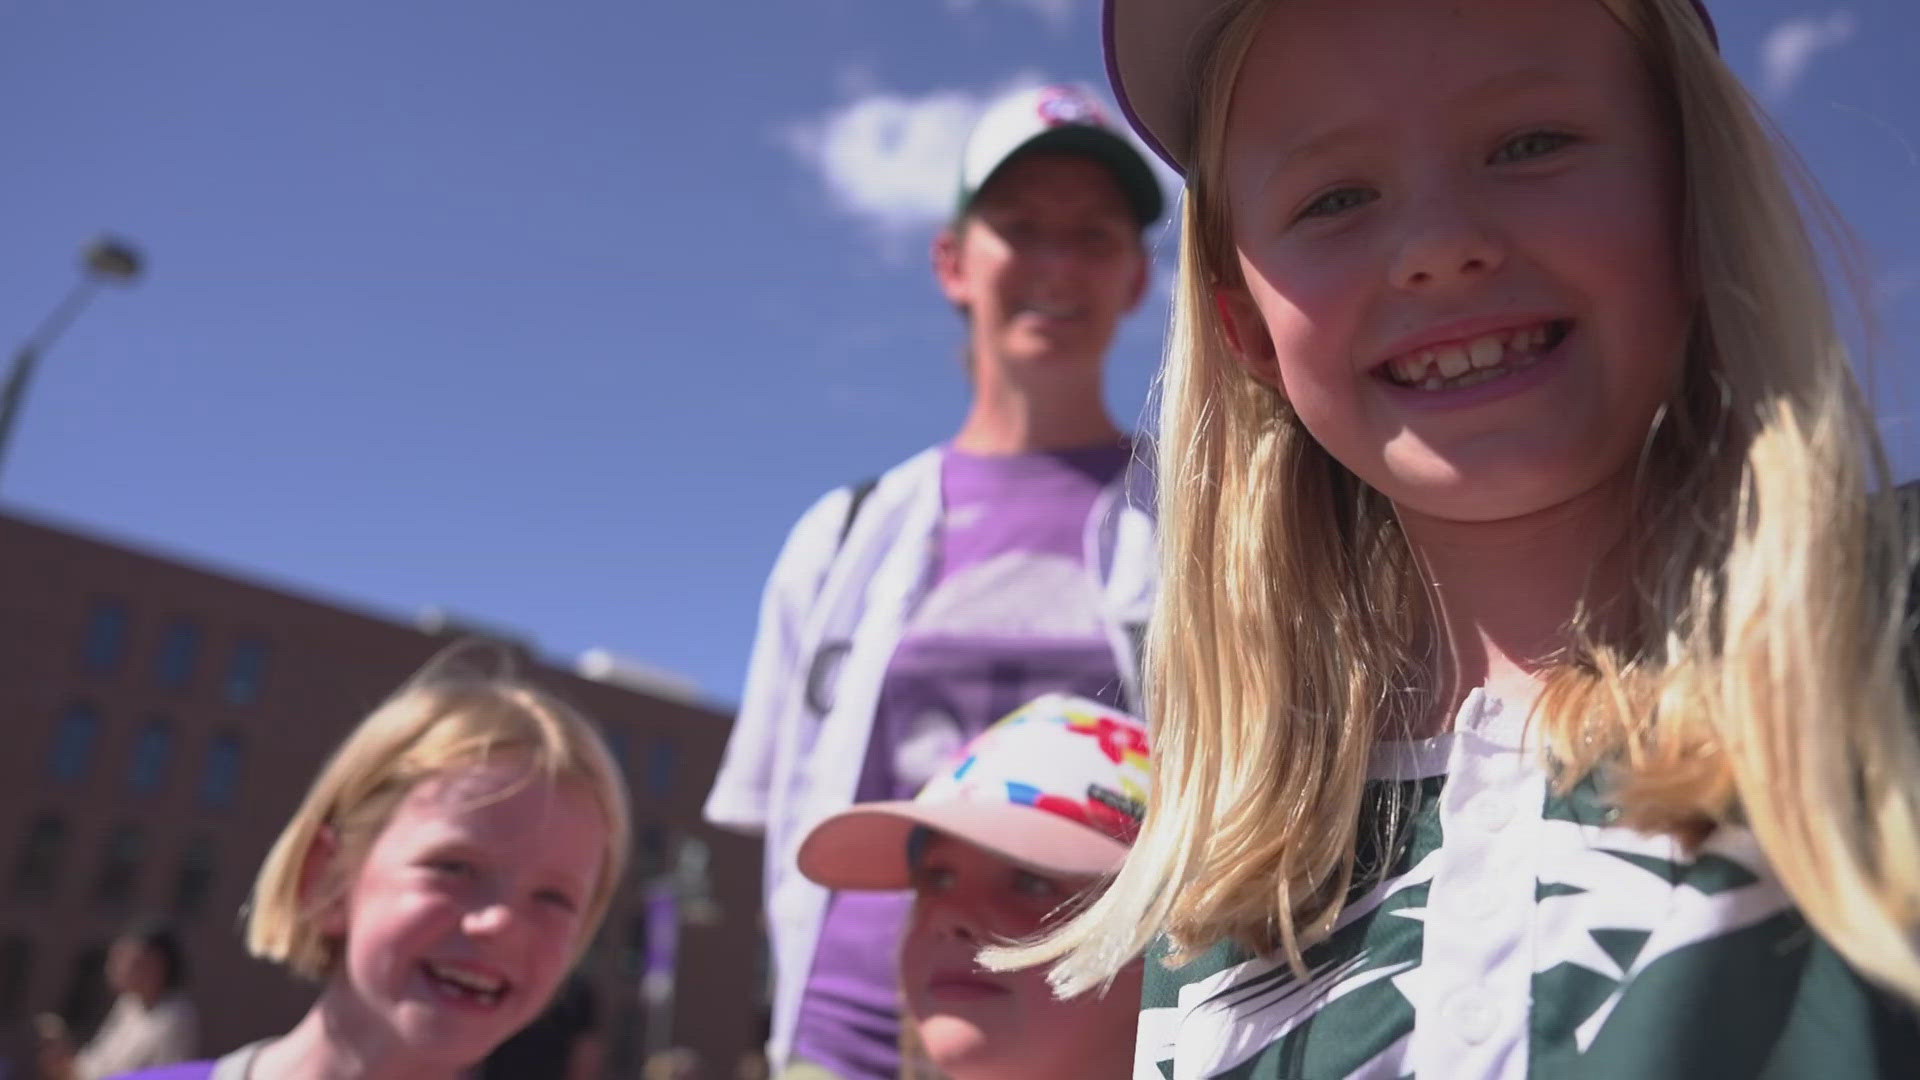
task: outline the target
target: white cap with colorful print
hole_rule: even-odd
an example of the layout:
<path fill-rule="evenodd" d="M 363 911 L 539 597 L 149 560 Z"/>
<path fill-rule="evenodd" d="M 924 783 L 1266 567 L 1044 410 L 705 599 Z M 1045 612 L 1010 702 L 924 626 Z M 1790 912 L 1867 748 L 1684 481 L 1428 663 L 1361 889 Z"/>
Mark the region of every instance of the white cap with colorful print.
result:
<path fill-rule="evenodd" d="M 909 888 L 908 839 L 918 826 L 947 833 L 1032 870 L 1067 877 L 1095 877 L 1118 869 L 1145 813 L 1150 770 L 1146 729 L 1139 720 L 1091 700 L 1055 693 L 1037 699 L 993 725 L 969 743 L 952 769 L 930 781 L 914 800 L 859 804 L 823 819 L 805 836 L 798 854 L 799 869 L 812 880 L 836 889 L 884 890 Z"/>

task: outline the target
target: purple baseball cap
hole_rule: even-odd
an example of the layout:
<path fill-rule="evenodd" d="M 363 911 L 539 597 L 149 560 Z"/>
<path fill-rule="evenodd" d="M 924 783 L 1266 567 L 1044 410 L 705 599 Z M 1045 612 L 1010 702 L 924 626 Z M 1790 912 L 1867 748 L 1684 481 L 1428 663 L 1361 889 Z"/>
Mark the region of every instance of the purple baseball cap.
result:
<path fill-rule="evenodd" d="M 1180 175 L 1186 175 L 1186 160 L 1191 149 L 1190 99 L 1198 84 L 1192 52 L 1197 36 L 1223 8 L 1222 0 L 1103 0 L 1103 40 L 1107 70 L 1115 98 L 1130 124 L 1145 143 Z M 1691 0 L 1710 39 L 1718 46 L 1717 31 L 1703 0 Z"/>

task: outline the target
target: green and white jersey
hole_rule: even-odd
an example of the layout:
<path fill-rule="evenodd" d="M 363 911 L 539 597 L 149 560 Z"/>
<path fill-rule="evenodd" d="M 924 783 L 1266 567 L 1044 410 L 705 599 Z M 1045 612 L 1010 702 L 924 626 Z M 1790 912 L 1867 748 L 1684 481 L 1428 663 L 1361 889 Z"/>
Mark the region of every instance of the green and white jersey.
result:
<path fill-rule="evenodd" d="M 1750 832 L 1725 827 L 1692 852 L 1672 838 L 1617 827 L 1593 783 L 1556 796 L 1536 752 L 1522 745 L 1524 713 L 1476 690 L 1464 704 L 1453 733 L 1431 740 L 1383 745 L 1374 766 L 1369 805 L 1402 807 L 1387 870 L 1361 886 L 1330 937 L 1305 953 L 1311 978 L 1296 979 L 1284 961 L 1221 946 L 1176 969 L 1149 958 L 1136 1057 L 1135 1080 L 1317 1080 L 1321 1078 L 1695 1078 L 1920 1076 L 1920 1025 L 1908 1008 L 1864 983 L 1809 929 L 1772 876 Z M 1371 828 L 1362 828 L 1364 866 L 1380 857 L 1364 848 Z"/>

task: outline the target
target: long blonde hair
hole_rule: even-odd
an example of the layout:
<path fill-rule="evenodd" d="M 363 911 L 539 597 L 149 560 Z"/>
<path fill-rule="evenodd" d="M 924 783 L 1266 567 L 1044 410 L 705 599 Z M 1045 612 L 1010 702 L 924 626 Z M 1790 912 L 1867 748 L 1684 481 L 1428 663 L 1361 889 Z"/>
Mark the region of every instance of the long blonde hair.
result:
<path fill-rule="evenodd" d="M 1920 908 L 1920 745 L 1901 661 L 1910 544 L 1885 490 L 1889 476 L 1871 414 L 1853 377 L 1793 190 L 1801 174 L 1683 0 L 1601 0 L 1638 43 L 1667 108 L 1685 181 L 1682 248 L 1697 300 L 1683 379 L 1647 439 L 1634 518 L 1634 632 L 1606 638 L 1584 612 L 1571 617 L 1573 648 L 1549 673 L 1535 718 L 1563 784 L 1602 768 L 1626 824 L 1693 837 L 1725 822 L 1752 828 L 1782 883 L 1815 929 L 1867 976 L 1920 1003 L 1920 962 L 1912 933 Z M 1352 884 L 1369 756 L 1377 737 L 1431 704 L 1434 658 L 1421 646 L 1429 611 L 1391 506 L 1319 447 L 1279 393 L 1241 372 L 1213 305 L 1214 288 L 1241 280 L 1220 182 L 1230 91 L 1272 0 L 1226 3 L 1203 40 L 1175 314 L 1163 378 L 1160 456 L 1163 585 L 1148 645 L 1148 708 L 1157 764 L 1149 816 L 1116 882 L 1083 914 L 1037 945 L 990 954 L 995 967 L 1060 961 L 1052 976 L 1060 993 L 1079 993 L 1110 977 L 1162 932 L 1180 952 L 1228 939 L 1303 967 L 1302 951 L 1331 930 Z"/>
<path fill-rule="evenodd" d="M 325 978 L 338 961 L 340 944 L 320 932 L 318 914 L 345 894 L 366 855 L 406 795 L 421 779 L 493 759 L 525 764 L 527 779 L 577 782 L 592 796 L 608 827 L 599 878 L 584 910 L 575 951 L 584 950 L 605 914 L 627 863 L 630 832 L 630 799 L 617 763 L 589 721 L 552 695 L 520 679 L 476 667 L 474 647 L 456 646 L 432 661 L 361 722 L 327 761 L 267 856 L 254 885 L 247 916 L 246 941 L 252 955 L 279 962 L 306 978 Z M 333 848 L 320 880 L 307 881 L 309 857 L 325 835 Z M 509 658 L 494 657 L 494 666 L 511 667 Z"/>

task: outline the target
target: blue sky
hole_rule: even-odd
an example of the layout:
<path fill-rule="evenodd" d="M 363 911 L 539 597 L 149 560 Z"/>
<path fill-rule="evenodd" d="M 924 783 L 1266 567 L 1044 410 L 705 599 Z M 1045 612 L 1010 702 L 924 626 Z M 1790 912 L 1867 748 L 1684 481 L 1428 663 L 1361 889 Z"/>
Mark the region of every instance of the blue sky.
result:
<path fill-rule="evenodd" d="M 560 659 L 597 645 L 681 674 L 721 701 L 736 697 L 762 578 L 791 519 L 822 489 L 861 477 L 952 432 L 964 408 L 957 320 L 938 298 L 923 258 L 932 220 L 949 204 L 957 145 L 980 101 L 1013 84 L 1043 79 L 1103 84 L 1094 0 L 766 0 L 750 4 L 487 0 L 262 4 L 248 0 L 0 0 L 0 137 L 7 179 L 0 217 L 0 344 L 20 341 L 67 288 L 76 249 L 100 229 L 122 232 L 148 249 L 152 274 L 136 290 L 102 296 L 43 365 L 0 478 L 7 505 L 404 619 L 428 604 L 519 630 Z M 1719 0 L 1725 52 L 1778 118 L 1869 250 L 1868 288 L 1886 334 L 1871 378 L 1903 476 L 1920 469 L 1920 7 L 1908 0 Z M 1158 300 L 1128 326 L 1111 370 L 1116 414 L 1137 417 L 1158 355 L 1163 309 Z"/>

